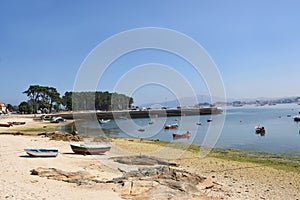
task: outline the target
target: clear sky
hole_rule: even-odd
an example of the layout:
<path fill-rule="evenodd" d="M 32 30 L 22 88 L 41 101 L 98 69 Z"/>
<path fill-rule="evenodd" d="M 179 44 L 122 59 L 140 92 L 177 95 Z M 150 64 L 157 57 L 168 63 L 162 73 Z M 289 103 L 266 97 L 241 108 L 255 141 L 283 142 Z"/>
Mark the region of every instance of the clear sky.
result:
<path fill-rule="evenodd" d="M 28 97 L 21 93 L 34 84 L 56 87 L 62 96 L 67 91 L 72 91 L 76 76 L 81 64 L 89 53 L 101 42 L 113 35 L 129 29 L 145 27 L 158 27 L 176 30 L 194 39 L 204 48 L 214 61 L 218 68 L 222 77 L 228 98 L 280 97 L 289 96 L 300 96 L 299 84 L 300 70 L 300 1 L 296 0 L 205 0 L 184 1 L 168 0 L 163 1 L 119 0 L 102 1 L 98 0 L 18 0 L 0 0 L 0 72 L 1 76 L 0 102 L 9 103 L 17 105 Z M 147 50 L 140 52 L 134 52 L 124 56 L 112 64 L 99 84 L 99 90 L 112 90 L 115 82 L 125 73 L 132 68 L 142 64 L 152 62 L 166 64 L 172 66 L 190 80 L 197 94 L 204 94 L 206 89 L 201 78 L 195 76 L 192 70 L 184 68 L 188 64 L 172 55 L 164 52 Z M 134 97 L 138 103 L 166 100 L 172 96 L 168 90 L 153 86 L 146 86 L 135 91 Z"/>

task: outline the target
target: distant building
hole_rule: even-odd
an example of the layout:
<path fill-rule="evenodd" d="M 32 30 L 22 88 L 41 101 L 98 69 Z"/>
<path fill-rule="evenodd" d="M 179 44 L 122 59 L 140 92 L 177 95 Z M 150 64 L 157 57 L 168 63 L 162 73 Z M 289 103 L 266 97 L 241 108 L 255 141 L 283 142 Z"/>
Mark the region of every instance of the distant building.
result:
<path fill-rule="evenodd" d="M 0 114 L 6 114 L 7 112 L 7 108 L 5 104 L 0 102 Z"/>

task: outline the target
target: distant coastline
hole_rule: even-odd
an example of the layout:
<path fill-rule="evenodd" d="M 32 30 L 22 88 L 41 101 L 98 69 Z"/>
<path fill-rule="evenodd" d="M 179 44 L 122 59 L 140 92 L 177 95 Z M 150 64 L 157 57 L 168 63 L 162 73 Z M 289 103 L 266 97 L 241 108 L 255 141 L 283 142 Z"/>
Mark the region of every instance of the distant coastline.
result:
<path fill-rule="evenodd" d="M 150 110 L 134 110 L 112 111 L 83 111 L 75 112 L 61 113 L 51 115 L 53 116 L 60 116 L 66 119 L 88 119 L 94 116 L 95 112 L 99 119 L 111 119 L 118 118 L 116 119 L 129 118 L 139 118 L 160 117 L 181 116 L 205 115 L 217 114 L 221 114 L 223 111 L 216 107 L 209 107 L 207 108 L 192 108 L 172 109 Z"/>

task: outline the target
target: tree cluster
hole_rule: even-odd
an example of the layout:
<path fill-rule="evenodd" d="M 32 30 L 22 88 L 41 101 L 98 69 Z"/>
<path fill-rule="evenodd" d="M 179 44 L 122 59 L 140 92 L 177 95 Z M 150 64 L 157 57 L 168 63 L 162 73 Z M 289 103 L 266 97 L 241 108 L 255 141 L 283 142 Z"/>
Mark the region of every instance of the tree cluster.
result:
<path fill-rule="evenodd" d="M 104 92 L 66 92 L 61 98 L 55 87 L 42 86 L 36 85 L 31 85 L 27 90 L 22 92 L 27 95 L 29 99 L 28 102 L 22 102 L 19 106 L 19 113 L 30 113 L 47 112 L 51 113 L 53 110 L 58 111 L 58 110 L 62 104 L 67 110 L 75 110 L 73 111 L 82 110 L 122 110 L 130 108 L 133 103 L 133 98 L 127 96 L 123 94 Z"/>
<path fill-rule="evenodd" d="M 62 99 L 63 104 L 65 105 L 67 109 L 72 110 L 122 110 L 130 108 L 133 103 L 133 98 L 127 96 L 123 94 L 105 92 L 101 92 L 97 91 L 98 92 L 66 92 Z"/>
<path fill-rule="evenodd" d="M 29 103 L 32 107 L 32 109 L 36 114 L 38 110 L 44 110 L 51 113 L 53 109 L 58 110 L 61 103 L 61 100 L 60 95 L 54 87 L 43 86 L 35 85 L 31 85 L 27 90 L 22 93 L 26 94 L 29 98 Z"/>

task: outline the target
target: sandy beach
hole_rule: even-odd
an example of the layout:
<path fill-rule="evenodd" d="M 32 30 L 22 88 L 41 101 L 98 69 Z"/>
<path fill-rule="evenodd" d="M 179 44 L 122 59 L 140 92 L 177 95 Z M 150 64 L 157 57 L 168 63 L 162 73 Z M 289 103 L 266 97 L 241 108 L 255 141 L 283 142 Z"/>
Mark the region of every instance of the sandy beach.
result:
<path fill-rule="evenodd" d="M 162 145 L 151 142 L 128 139 L 112 139 L 112 150 L 103 155 L 80 155 L 72 153 L 70 142 L 62 141 L 55 141 L 43 136 L 24 136 L 5 134 L 0 134 L 0 155 L 1 159 L 0 194 L 0 199 L 45 199 L 49 200 L 60 199 L 177 199 L 190 199 L 300 199 L 300 171 L 290 171 L 282 170 L 256 163 L 232 161 L 208 156 L 204 158 L 199 158 L 197 152 L 185 151 L 180 158 L 170 161 L 175 165 L 167 166 L 172 172 L 171 179 L 157 175 L 153 177 L 145 175 L 137 177 L 127 174 L 142 168 L 151 170 L 159 165 L 150 166 L 147 162 L 142 165 L 130 164 L 122 164 L 113 160 L 112 158 L 128 156 L 128 152 L 139 155 L 150 155 L 153 151 L 158 149 Z M 38 158 L 30 157 L 24 152 L 24 148 L 55 148 L 59 149 L 59 156 L 52 158 Z M 61 173 L 59 177 L 49 174 L 32 175 L 32 169 L 39 170 L 57 170 Z M 29 117 L 28 122 L 16 131 L 33 126 L 44 126 L 43 122 L 31 122 Z M 189 182 L 183 182 L 187 180 L 192 181 L 198 180 L 193 188 Z M 0 132 L 7 132 L 6 128 L 1 128 Z M 14 120 L 27 120 L 24 118 L 18 118 Z M 172 179 L 175 173 L 177 178 Z M 194 176 L 199 179 L 192 180 Z M 183 177 L 189 178 L 179 179 Z"/>
<path fill-rule="evenodd" d="M 41 115 L 4 115 L 0 116 L 0 124 L 5 124 L 15 122 L 22 122 L 26 124 L 16 125 L 14 125 L 10 127 L 1 127 L 0 125 L 0 133 L 18 133 L 18 132 L 29 135 L 35 135 L 42 132 L 50 132 L 59 131 L 61 126 L 73 122 L 73 120 L 68 120 L 65 122 L 55 123 L 51 123 L 47 121 L 40 120 Z"/>

